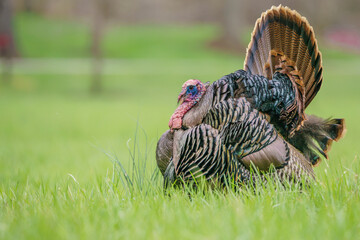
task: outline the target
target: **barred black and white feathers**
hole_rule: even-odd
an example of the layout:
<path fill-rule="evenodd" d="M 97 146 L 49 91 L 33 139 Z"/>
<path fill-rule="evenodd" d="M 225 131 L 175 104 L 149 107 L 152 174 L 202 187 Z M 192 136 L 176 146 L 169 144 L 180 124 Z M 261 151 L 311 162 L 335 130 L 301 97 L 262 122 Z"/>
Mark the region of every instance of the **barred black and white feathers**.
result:
<path fill-rule="evenodd" d="M 277 133 L 275 129 L 267 120 L 265 115 L 252 108 L 249 102 L 244 98 L 240 98 L 235 100 L 230 99 L 219 103 L 211 109 L 204 119 L 204 123 L 180 133 L 178 155 L 173 153 L 173 158 L 168 160 L 169 164 L 164 177 L 171 182 L 181 178 L 184 181 L 191 181 L 202 177 L 208 180 L 212 180 L 216 182 L 222 182 L 226 179 L 234 179 L 235 181 L 243 183 L 249 181 L 251 176 L 250 169 L 254 167 L 264 173 L 269 172 L 272 166 L 276 168 L 279 175 L 282 179 L 294 179 L 298 180 L 302 177 L 313 177 L 311 165 L 297 150 L 292 147 Z M 160 141 L 158 145 L 165 145 L 161 141 L 166 141 L 167 137 L 162 137 Z"/>
<path fill-rule="evenodd" d="M 284 137 L 293 135 L 294 131 L 302 124 L 303 118 L 303 113 L 300 113 L 297 104 L 297 92 L 290 79 L 287 75 L 276 71 L 271 80 L 270 80 L 263 76 L 259 75 L 253 75 L 243 70 L 238 70 L 236 72 L 226 75 L 212 85 L 218 88 L 219 83 L 225 85 L 232 84 L 235 98 L 244 97 L 250 102 L 252 106 L 260 111 L 269 115 L 271 119 L 271 121 Z"/>

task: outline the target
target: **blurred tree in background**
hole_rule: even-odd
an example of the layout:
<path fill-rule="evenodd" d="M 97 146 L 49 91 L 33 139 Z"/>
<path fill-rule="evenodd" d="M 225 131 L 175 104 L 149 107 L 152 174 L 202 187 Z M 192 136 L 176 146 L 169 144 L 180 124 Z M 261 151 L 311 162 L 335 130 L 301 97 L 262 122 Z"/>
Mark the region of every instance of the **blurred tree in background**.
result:
<path fill-rule="evenodd" d="M 10 0 L 0 0 L 0 56 L 3 62 L 2 75 L 2 81 L 7 84 L 11 79 L 12 59 L 17 53 L 15 44 L 15 40 L 13 32 L 12 15 L 12 9 L 10 4 Z"/>
<path fill-rule="evenodd" d="M 222 7 L 220 23 L 221 27 L 221 33 L 216 40 L 210 44 L 216 48 L 240 52 L 245 50 L 245 44 L 243 44 L 241 36 L 247 29 L 246 14 L 246 0 L 239 1 L 237 0 L 225 0 Z"/>
<path fill-rule="evenodd" d="M 254 23 L 261 13 L 272 6 L 281 4 L 297 10 L 301 14 L 306 17 L 313 26 L 318 40 L 327 43 L 335 43 L 360 52 L 360 5 L 357 0 L 319 0 L 315 1 L 273 0 L 223 0 L 184 0 L 180 1 L 172 0 L 69 0 L 0 0 L 3 6 L 1 10 L 1 32 L 0 45 L 9 46 L 2 49 L 2 56 L 6 56 L 5 78 L 11 71 L 11 58 L 16 52 L 11 21 L 11 11 L 7 9 L 11 1 L 15 11 L 18 12 L 16 26 L 21 32 L 18 39 L 18 47 L 21 51 L 23 57 L 70 58 L 83 58 L 86 63 L 91 65 L 92 74 L 89 83 L 89 88 L 92 93 L 101 93 L 104 84 L 102 75 L 104 71 L 106 62 L 102 58 L 187 58 L 192 57 L 193 49 L 200 50 L 198 56 L 206 58 L 216 51 L 209 50 L 208 45 L 237 55 L 244 54 Z M 192 29 L 192 31 L 182 31 L 185 29 Z M 33 20 L 35 24 L 27 24 Z M 322 47 L 327 45 L 322 43 Z"/>
<path fill-rule="evenodd" d="M 93 3 L 93 14 L 92 12 L 93 19 L 91 48 L 91 52 L 93 60 L 93 72 L 92 79 L 90 87 L 91 92 L 95 94 L 100 93 L 102 89 L 102 68 L 103 64 L 102 57 L 103 59 L 102 43 L 105 27 L 105 20 L 108 7 L 108 0 L 95 0 Z"/>
<path fill-rule="evenodd" d="M 106 0 L 107 10 L 104 16 L 112 22 L 120 24 L 186 24 L 203 23 L 216 24 L 220 26 L 221 30 L 215 42 L 226 48 L 230 48 L 234 50 L 240 49 L 241 43 L 241 35 L 249 29 L 251 29 L 255 21 L 263 11 L 274 5 L 285 5 L 296 10 L 309 19 L 319 36 L 335 26 L 339 26 L 344 27 L 351 26 L 359 32 L 360 26 L 360 5 L 358 0 L 321 0 L 313 1 L 273 0 L 264 1 L 260 0 L 256 1 L 242 0 L 196 0 L 198 1 L 188 0 L 179 1 L 173 0 L 124 0 L 120 1 L 112 0 Z M 68 17 L 82 20 L 88 23 L 88 17 L 94 14 L 92 6 L 96 5 L 97 0 L 13 0 L 16 10 L 21 11 L 31 11 L 42 15 L 54 17 Z M 103 8 L 99 5 L 99 9 Z"/>

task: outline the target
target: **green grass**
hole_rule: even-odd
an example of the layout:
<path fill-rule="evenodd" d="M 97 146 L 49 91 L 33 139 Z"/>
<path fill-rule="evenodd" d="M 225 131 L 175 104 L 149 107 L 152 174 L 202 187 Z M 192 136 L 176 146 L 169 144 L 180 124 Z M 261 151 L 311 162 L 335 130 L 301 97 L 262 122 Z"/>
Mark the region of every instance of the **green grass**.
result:
<path fill-rule="evenodd" d="M 209 192 L 205 195 L 198 193 L 190 197 L 180 191 L 174 191 L 171 197 L 163 195 L 161 177 L 152 178 L 155 168 L 155 148 L 158 137 L 166 130 L 169 117 L 176 107 L 176 97 L 183 82 L 190 78 L 198 78 L 204 81 L 212 81 L 241 67 L 243 58 L 225 55 L 205 48 L 204 43 L 216 31 L 208 26 L 183 27 L 178 32 L 171 27 L 159 26 L 154 32 L 142 27 L 122 27 L 128 38 L 121 43 L 112 57 L 124 57 L 133 59 L 107 63 L 103 94 L 95 97 L 88 94 L 89 75 L 86 61 L 67 64 L 66 60 L 37 64 L 30 68 L 20 63 L 15 68 L 15 76 L 10 86 L 0 87 L 0 239 L 116 239 L 120 238 L 143 239 L 320 239 L 356 239 L 360 231 L 359 146 L 360 125 L 359 121 L 360 57 L 331 50 L 324 51 L 324 82 L 321 90 L 310 106 L 307 112 L 324 117 L 346 117 L 348 131 L 346 137 L 333 145 L 329 161 L 324 161 L 315 170 L 319 181 L 310 190 L 261 188 L 256 193 L 246 190 L 236 193 Z M 64 43 L 55 42 L 52 46 L 44 45 L 29 28 L 40 29 L 48 25 L 52 32 L 59 24 L 70 27 L 70 23 L 53 20 L 47 23 L 35 16 L 21 16 L 16 20 L 26 19 L 27 26 L 22 27 L 20 36 L 29 36 L 28 41 L 18 40 L 24 44 L 24 55 L 31 57 L 86 57 L 84 40 L 79 40 L 79 44 L 83 49 L 70 50 L 75 43 L 70 36 L 73 30 L 64 27 Z M 113 165 L 112 158 L 118 159 L 133 177 L 135 188 L 131 191 L 122 184 L 119 168 Z M 173 36 L 185 34 L 193 41 L 184 36 L 169 38 L 174 49 L 162 50 L 155 39 L 168 38 L 167 31 Z M 145 173 L 132 172 L 132 157 L 142 171 L 146 167 Z M 110 29 L 109 40 L 118 34 Z M 156 44 L 148 44 L 146 39 L 152 39 Z M 48 71 L 52 68 L 60 72 L 55 74 Z M 108 50 L 115 48 L 113 43 L 109 43 Z M 135 52 L 138 47 L 144 51 Z"/>

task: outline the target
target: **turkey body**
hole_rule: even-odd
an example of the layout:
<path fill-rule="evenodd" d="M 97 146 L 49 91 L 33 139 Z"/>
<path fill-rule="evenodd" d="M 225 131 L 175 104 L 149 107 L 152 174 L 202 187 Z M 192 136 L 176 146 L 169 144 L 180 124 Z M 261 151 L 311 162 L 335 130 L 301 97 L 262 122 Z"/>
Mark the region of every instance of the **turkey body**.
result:
<path fill-rule="evenodd" d="M 322 73 L 322 61 L 313 30 L 309 23 L 295 11 L 279 6 L 266 11 L 256 22 L 247 51 L 243 70 L 239 70 L 225 76 L 211 84 L 204 84 L 197 80 L 187 80 L 179 96 L 180 105 L 171 118 L 169 124 L 170 130 L 163 134 L 157 145 L 156 158 L 160 170 L 168 182 L 174 182 L 180 178 L 186 181 L 203 176 L 207 180 L 223 181 L 227 178 L 231 178 L 238 182 L 246 182 L 252 179 L 251 169 L 254 168 L 262 173 L 268 173 L 272 168 L 280 179 L 300 181 L 301 178 L 314 179 L 313 167 L 321 161 L 321 155 L 327 158 L 331 143 L 340 139 L 345 131 L 344 119 L 332 119 L 326 120 L 305 114 L 305 110 L 319 90 L 323 80 Z"/>
<path fill-rule="evenodd" d="M 167 182 L 173 183 L 179 178 L 186 182 L 194 181 L 199 178 L 203 178 L 223 184 L 229 179 L 233 179 L 238 183 L 254 182 L 258 176 L 251 173 L 251 168 L 255 167 L 258 172 L 269 172 L 274 168 L 278 177 L 283 180 L 292 180 L 301 181 L 301 177 L 309 180 L 315 178 L 311 164 L 300 152 L 287 142 L 283 138 L 267 120 L 266 115 L 252 108 L 250 103 L 244 98 L 222 100 L 208 111 L 202 123 L 186 130 L 179 130 L 174 133 L 169 131 L 165 132 L 158 143 L 157 154 L 157 159 L 170 163 L 166 167 L 161 169 Z"/>

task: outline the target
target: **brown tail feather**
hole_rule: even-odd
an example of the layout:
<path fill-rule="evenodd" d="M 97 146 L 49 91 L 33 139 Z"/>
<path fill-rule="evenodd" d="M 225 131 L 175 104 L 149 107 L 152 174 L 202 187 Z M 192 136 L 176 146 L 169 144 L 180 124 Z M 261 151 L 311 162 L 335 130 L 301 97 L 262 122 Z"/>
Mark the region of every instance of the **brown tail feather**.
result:
<path fill-rule="evenodd" d="M 326 158 L 328 158 L 328 153 L 330 150 L 333 141 L 337 141 L 344 136 L 345 132 L 346 132 L 345 121 L 344 119 L 329 119 L 325 120 L 312 115 L 307 117 L 307 119 L 304 124 L 295 134 L 289 141 L 293 145 L 302 152 L 313 165 L 317 165 L 321 161 L 320 156 L 315 152 L 317 151 Z"/>
<path fill-rule="evenodd" d="M 283 56 L 294 64 L 294 70 L 299 71 L 299 77 L 303 79 L 305 100 L 304 104 L 306 108 L 315 96 L 320 88 L 322 81 L 322 66 L 321 53 L 319 52 L 313 29 L 310 25 L 307 20 L 295 11 L 280 5 L 277 7 L 273 7 L 269 10 L 263 13 L 256 22 L 248 48 L 243 68 L 253 74 L 259 74 L 270 78 L 274 73 L 279 62 L 280 57 Z"/>

